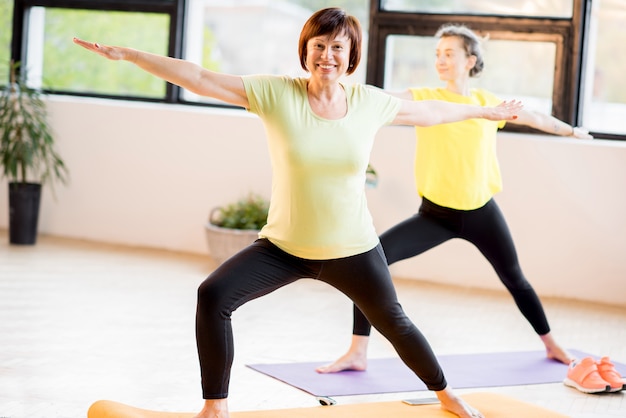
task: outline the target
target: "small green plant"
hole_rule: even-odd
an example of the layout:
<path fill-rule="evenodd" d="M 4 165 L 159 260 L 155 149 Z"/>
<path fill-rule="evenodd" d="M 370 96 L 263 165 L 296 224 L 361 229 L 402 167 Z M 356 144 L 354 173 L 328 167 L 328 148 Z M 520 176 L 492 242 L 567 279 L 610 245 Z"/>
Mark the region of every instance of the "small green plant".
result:
<path fill-rule="evenodd" d="M 213 209 L 209 220 L 211 224 L 225 228 L 251 230 L 260 230 L 267 222 L 269 202 L 261 196 L 251 194 L 244 198 L 231 204 Z"/>
<path fill-rule="evenodd" d="M 374 167 L 370 164 L 368 164 L 366 171 L 366 185 L 369 187 L 375 188 L 377 186 L 378 182 L 378 174 Z"/>

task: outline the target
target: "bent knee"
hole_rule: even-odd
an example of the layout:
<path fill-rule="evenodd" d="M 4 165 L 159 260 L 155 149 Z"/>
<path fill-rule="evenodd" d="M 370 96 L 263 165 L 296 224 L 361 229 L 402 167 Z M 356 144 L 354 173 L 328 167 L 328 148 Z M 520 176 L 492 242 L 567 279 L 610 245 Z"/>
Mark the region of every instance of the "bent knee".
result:
<path fill-rule="evenodd" d="M 403 335 L 412 331 L 413 325 L 412 321 L 409 319 L 403 311 L 395 312 L 392 314 L 387 313 L 382 315 L 374 315 L 370 323 L 383 334 L 391 332 L 392 334 Z"/>
<path fill-rule="evenodd" d="M 211 306 L 215 307 L 220 306 L 224 303 L 225 293 L 220 287 L 219 283 L 218 283 L 209 276 L 204 282 L 199 285 L 197 292 L 197 298 L 199 306 Z"/>

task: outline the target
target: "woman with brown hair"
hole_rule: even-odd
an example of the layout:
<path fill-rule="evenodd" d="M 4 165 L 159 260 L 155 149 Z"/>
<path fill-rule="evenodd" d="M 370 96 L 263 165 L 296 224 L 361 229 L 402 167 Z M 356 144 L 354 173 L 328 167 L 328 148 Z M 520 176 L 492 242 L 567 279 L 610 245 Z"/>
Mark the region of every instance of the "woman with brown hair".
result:
<path fill-rule="evenodd" d="M 312 278 L 328 283 L 347 295 L 366 313 L 373 326 L 389 339 L 405 362 L 438 396 L 443 408 L 463 418 L 483 416 L 453 393 L 425 337 L 406 316 L 398 303 L 385 258 L 368 209 L 364 189 L 366 169 L 375 135 L 382 126 L 396 124 L 424 126 L 472 118 L 511 120 L 522 106 L 515 101 L 491 107 L 451 104 L 439 101 L 420 102 L 401 100 L 363 85 L 347 85 L 340 82 L 340 78 L 355 71 L 361 56 L 361 27 L 357 19 L 338 8 L 327 8 L 314 13 L 305 24 L 300 36 L 299 51 L 301 66 L 311 74 L 306 78 L 265 75 L 237 76 L 213 72 L 189 62 L 122 47 L 107 46 L 75 39 L 75 43 L 108 59 L 129 61 L 154 75 L 198 94 L 215 98 L 247 109 L 261 118 L 265 126 L 273 169 L 273 187 L 267 225 L 260 232 L 258 240 L 219 266 L 199 287 L 196 320 L 197 342 L 205 404 L 198 417 L 224 418 L 229 416 L 227 402 L 230 372 L 233 356 L 231 313 L 245 303 L 302 278 Z"/>

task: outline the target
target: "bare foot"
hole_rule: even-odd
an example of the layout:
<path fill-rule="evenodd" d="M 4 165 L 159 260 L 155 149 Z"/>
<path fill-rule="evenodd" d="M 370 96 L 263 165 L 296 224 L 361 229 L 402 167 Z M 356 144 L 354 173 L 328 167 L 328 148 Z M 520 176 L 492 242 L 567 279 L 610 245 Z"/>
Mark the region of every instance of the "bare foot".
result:
<path fill-rule="evenodd" d="M 547 358 L 555 360 L 565 364 L 570 364 L 575 358 L 559 345 L 556 342 L 550 333 L 540 336 L 545 345 Z"/>
<path fill-rule="evenodd" d="M 367 358 L 356 355 L 350 352 L 348 352 L 332 363 L 315 368 L 317 372 L 323 374 L 330 373 L 334 373 L 346 370 L 362 371 L 366 370 L 367 366 Z"/>
<path fill-rule="evenodd" d="M 347 353 L 331 364 L 324 365 L 316 368 L 316 371 L 323 374 L 328 373 L 334 373 L 346 370 L 364 371 L 367 367 L 367 349 L 369 340 L 369 336 L 352 335 L 351 345 Z"/>
<path fill-rule="evenodd" d="M 229 418 L 229 414 L 227 402 L 226 398 L 222 399 L 210 399 L 206 400 L 203 409 L 193 418 Z"/>
<path fill-rule="evenodd" d="M 467 404 L 464 400 L 454 394 L 452 390 L 448 386 L 444 390 L 435 392 L 441 403 L 441 408 L 461 418 L 485 418 L 481 412 Z"/>

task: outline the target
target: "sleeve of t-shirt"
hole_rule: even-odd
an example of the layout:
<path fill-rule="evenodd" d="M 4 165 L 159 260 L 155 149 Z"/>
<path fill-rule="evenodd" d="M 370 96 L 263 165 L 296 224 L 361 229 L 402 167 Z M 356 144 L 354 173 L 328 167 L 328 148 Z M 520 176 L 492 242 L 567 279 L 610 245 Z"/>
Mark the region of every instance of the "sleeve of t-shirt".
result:
<path fill-rule="evenodd" d="M 401 100 L 398 98 L 387 93 L 382 90 L 365 86 L 366 85 L 355 85 L 355 88 L 359 94 L 366 98 L 366 102 L 376 106 L 372 114 L 381 117 L 381 125 L 390 125 L 396 117 L 401 107 Z"/>
<path fill-rule="evenodd" d="M 410 88 L 409 91 L 411 92 L 413 100 L 417 101 L 424 100 L 442 100 L 433 97 L 433 93 L 432 89 L 422 88 Z"/>
<path fill-rule="evenodd" d="M 271 75 L 247 75 L 242 77 L 249 105 L 248 111 L 255 114 L 262 116 L 269 111 L 272 103 L 276 103 L 280 94 L 284 90 L 280 87 L 285 85 L 282 77 Z"/>

